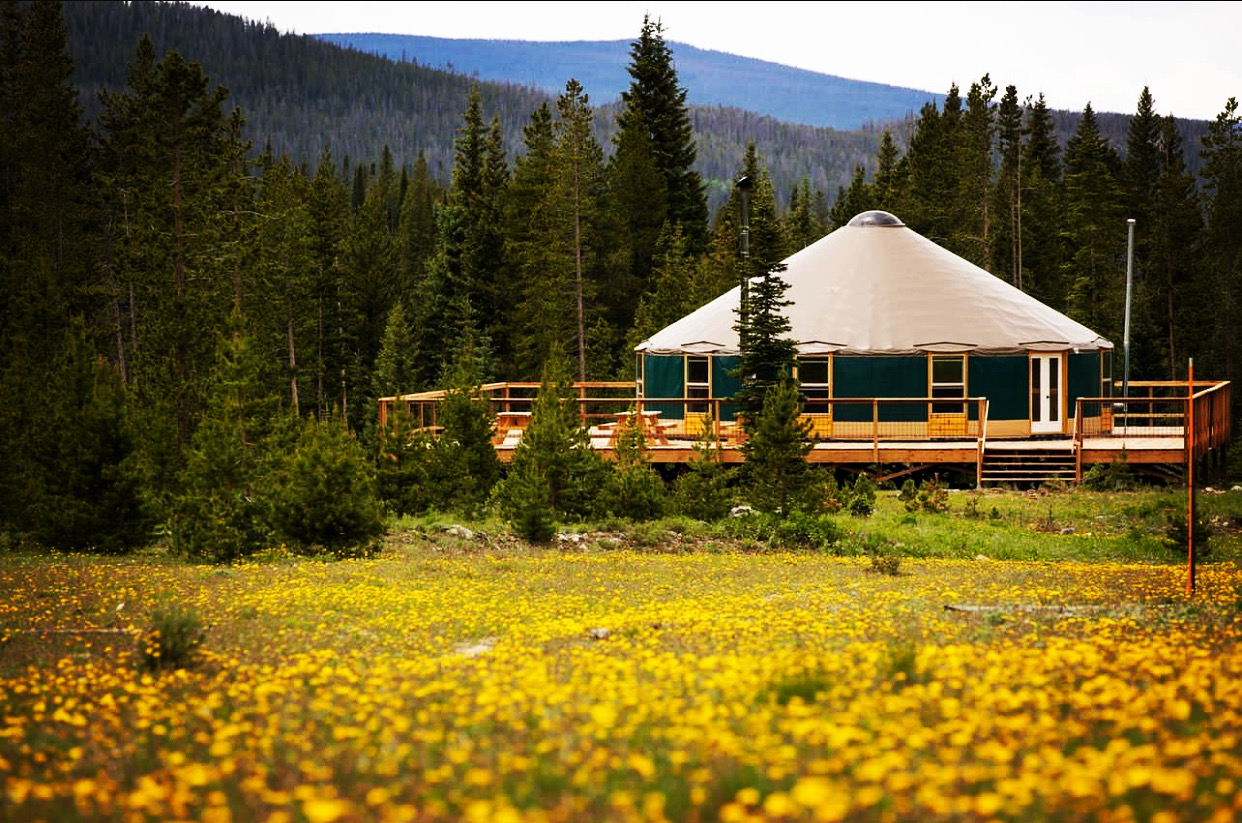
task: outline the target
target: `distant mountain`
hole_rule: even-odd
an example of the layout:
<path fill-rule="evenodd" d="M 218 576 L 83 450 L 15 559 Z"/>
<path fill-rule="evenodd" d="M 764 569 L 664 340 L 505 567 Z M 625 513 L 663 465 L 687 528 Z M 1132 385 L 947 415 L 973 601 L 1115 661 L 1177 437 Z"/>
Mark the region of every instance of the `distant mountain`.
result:
<path fill-rule="evenodd" d="M 782 122 L 850 131 L 869 125 L 898 121 L 918 112 L 927 101 L 943 102 L 942 94 L 838 77 L 669 41 L 679 78 L 691 105 L 725 106 L 764 114 Z M 596 105 L 614 102 L 629 85 L 629 41 L 536 42 L 507 40 L 450 39 L 412 35 L 361 33 L 332 33 L 312 36 L 343 47 L 492 81 L 530 86 L 555 95 L 563 90 L 568 79 L 578 79 Z"/>

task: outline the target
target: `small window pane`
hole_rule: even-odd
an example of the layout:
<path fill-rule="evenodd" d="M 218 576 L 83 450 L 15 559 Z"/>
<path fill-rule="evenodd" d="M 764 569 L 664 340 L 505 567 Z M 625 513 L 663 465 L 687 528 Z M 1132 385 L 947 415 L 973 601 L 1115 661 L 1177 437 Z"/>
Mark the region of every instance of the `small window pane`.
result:
<path fill-rule="evenodd" d="M 932 384 L 949 383 L 960 384 L 964 383 L 964 359 L 960 357 L 932 357 Z"/>
<path fill-rule="evenodd" d="M 709 382 L 709 362 L 707 358 L 692 357 L 687 359 L 687 383 L 701 383 L 705 384 Z"/>
<path fill-rule="evenodd" d="M 799 364 L 799 382 L 804 385 L 827 385 L 829 381 L 829 364 L 827 360 L 801 360 Z"/>

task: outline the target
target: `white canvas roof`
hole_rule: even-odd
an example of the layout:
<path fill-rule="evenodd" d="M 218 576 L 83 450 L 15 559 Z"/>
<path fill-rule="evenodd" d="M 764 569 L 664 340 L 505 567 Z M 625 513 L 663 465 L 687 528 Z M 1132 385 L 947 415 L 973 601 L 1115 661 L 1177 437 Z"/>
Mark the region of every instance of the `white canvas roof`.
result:
<path fill-rule="evenodd" d="M 1011 354 L 1029 351 L 1112 349 L 1112 344 L 1084 326 L 909 229 L 887 212 L 865 212 L 834 232 L 786 259 L 782 278 L 789 286 L 784 298 L 793 302 L 784 309 L 799 353 L 910 354 L 925 352 L 967 352 L 985 354 Z M 739 337 L 734 329 L 740 289 L 735 288 L 655 334 L 638 346 L 637 351 L 655 354 L 737 354 Z"/>

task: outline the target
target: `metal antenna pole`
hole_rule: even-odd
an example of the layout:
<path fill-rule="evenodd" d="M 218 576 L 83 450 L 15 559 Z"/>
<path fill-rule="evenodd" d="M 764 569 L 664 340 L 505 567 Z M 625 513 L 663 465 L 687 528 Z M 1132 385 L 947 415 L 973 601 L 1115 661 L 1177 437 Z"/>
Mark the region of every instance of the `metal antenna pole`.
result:
<path fill-rule="evenodd" d="M 740 302 L 739 306 L 740 328 L 745 335 L 748 319 L 748 288 L 749 272 L 748 267 L 749 245 L 749 203 L 750 193 L 753 187 L 753 180 L 748 176 L 744 175 L 737 180 L 735 186 L 739 194 L 740 212 L 740 224 L 739 233 L 741 268 L 740 277 Z"/>
<path fill-rule="evenodd" d="M 1123 375 L 1123 398 L 1128 398 L 1129 370 L 1131 302 L 1134 244 L 1135 219 L 1129 217 L 1127 221 L 1128 227 L 1128 242 L 1123 339 L 1124 354 Z"/>

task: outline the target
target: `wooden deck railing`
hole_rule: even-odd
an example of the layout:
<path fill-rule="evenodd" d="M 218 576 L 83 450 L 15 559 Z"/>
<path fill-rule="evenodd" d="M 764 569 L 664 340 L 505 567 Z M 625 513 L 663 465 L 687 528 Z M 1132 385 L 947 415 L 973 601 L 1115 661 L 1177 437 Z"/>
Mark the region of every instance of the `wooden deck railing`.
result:
<path fill-rule="evenodd" d="M 1193 387 L 1186 382 L 1166 381 L 1145 381 L 1130 383 L 1132 393 L 1125 397 L 1099 398 L 1078 398 L 1077 403 L 1074 436 L 1076 447 L 1081 448 L 1085 438 L 1121 437 L 1131 440 L 1174 437 L 1181 439 L 1185 449 L 1196 458 L 1211 450 L 1225 445 L 1230 440 L 1230 383 L 1226 381 L 1195 381 Z M 1194 426 L 1192 432 L 1186 429 L 1190 402 L 1194 402 Z"/>

